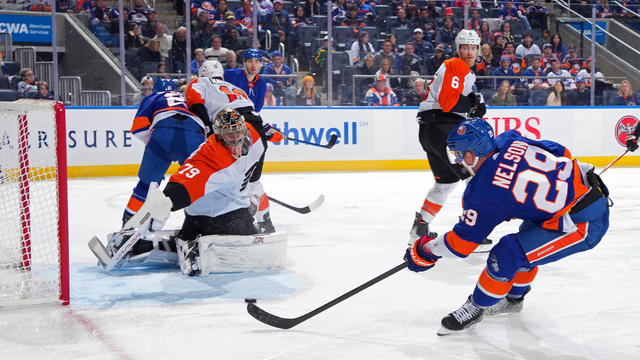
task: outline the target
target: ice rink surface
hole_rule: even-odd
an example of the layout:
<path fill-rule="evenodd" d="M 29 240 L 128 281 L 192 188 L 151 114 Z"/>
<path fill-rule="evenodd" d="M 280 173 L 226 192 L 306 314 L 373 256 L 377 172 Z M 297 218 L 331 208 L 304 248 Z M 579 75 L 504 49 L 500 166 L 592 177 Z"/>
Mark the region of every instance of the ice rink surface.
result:
<path fill-rule="evenodd" d="M 211 274 L 192 279 L 181 275 L 177 269 L 101 271 L 86 244 L 94 234 L 104 240 L 107 233 L 118 230 L 123 208 L 137 179 L 130 177 L 69 180 L 71 283 L 71 305 L 0 311 L 0 359 L 428 359 L 640 359 L 640 169 L 614 168 L 603 175 L 614 201 L 609 232 L 595 249 L 541 267 L 530 294 L 526 298 L 523 313 L 486 318 L 468 333 L 441 337 L 435 336 L 442 317 L 464 304 L 485 264 L 487 254 L 473 254 L 463 260 L 441 260 L 432 270 L 419 274 L 404 270 L 290 330 L 279 330 L 260 323 L 247 314 L 244 298 L 254 296 L 265 310 L 284 317 L 296 317 L 311 310 L 401 263 L 412 219 L 433 180 L 427 171 L 284 174 L 263 174 L 265 191 L 277 199 L 302 207 L 324 193 L 326 202 L 313 213 L 302 215 L 272 203 L 271 214 L 276 228 L 289 233 L 288 262 L 286 270 L 255 273 Z M 451 229 L 460 211 L 461 183 L 431 227 L 441 233 Z M 514 220 L 498 227 L 491 237 L 496 240 L 518 227 Z M 176 212 L 165 228 L 177 228 L 182 220 Z"/>

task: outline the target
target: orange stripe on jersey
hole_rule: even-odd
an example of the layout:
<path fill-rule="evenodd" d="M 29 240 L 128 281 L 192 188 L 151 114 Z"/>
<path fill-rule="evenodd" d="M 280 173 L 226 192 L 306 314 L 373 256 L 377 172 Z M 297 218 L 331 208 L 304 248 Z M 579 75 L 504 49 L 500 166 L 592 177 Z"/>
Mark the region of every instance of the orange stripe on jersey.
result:
<path fill-rule="evenodd" d="M 197 91 L 193 89 L 193 84 L 197 82 L 198 78 L 194 78 L 189 85 L 186 91 L 185 95 L 187 107 L 191 108 L 190 107 L 195 104 L 203 104 L 206 102 L 205 101 L 201 94 Z"/>
<path fill-rule="evenodd" d="M 445 241 L 449 248 L 457 253 L 456 255 L 463 257 L 467 256 L 471 253 L 477 248 L 479 244 L 469 241 L 460 238 L 454 231 L 450 231 L 445 234 Z"/>
<path fill-rule="evenodd" d="M 537 274 L 538 270 L 538 266 L 535 266 L 534 268 L 527 272 L 517 272 L 513 280 L 513 286 L 519 286 L 521 287 L 529 285 L 534 279 Z"/>
<path fill-rule="evenodd" d="M 132 196 L 127 204 L 126 208 L 132 213 L 139 211 L 143 204 L 143 201 L 140 200 Z"/>
<path fill-rule="evenodd" d="M 438 103 L 444 112 L 449 112 L 456 104 L 463 92 L 465 76 L 471 71 L 465 61 L 459 58 L 454 58 L 444 61 L 445 68 L 446 68 L 442 82 L 440 91 L 438 95 Z"/>
<path fill-rule="evenodd" d="M 134 120 L 130 131 L 135 134 L 135 133 L 148 128 L 150 127 L 151 123 L 149 118 L 145 116 L 141 116 L 134 118 Z"/>
<path fill-rule="evenodd" d="M 441 210 L 442 206 L 443 205 L 436 204 L 425 199 L 421 209 L 434 216 Z"/>
<path fill-rule="evenodd" d="M 486 294 L 493 297 L 497 298 L 504 297 L 510 290 L 512 286 L 513 280 L 509 282 L 499 281 L 491 278 L 487 271 L 486 267 L 482 272 L 478 281 L 478 287 Z"/>
<path fill-rule="evenodd" d="M 569 247 L 581 241 L 586 238 L 587 230 L 587 223 L 579 223 L 577 226 L 577 230 L 571 233 L 563 235 L 548 243 L 543 246 L 526 253 L 529 262 L 540 260 L 561 250 Z"/>
<path fill-rule="evenodd" d="M 573 200 L 560 210 L 556 212 L 552 218 L 542 223 L 542 228 L 552 230 L 559 231 L 559 222 L 560 218 L 574 206 L 580 198 L 584 195 L 589 191 L 589 187 L 583 183 L 581 172 L 576 160 L 573 160 L 573 180 L 574 196 Z"/>

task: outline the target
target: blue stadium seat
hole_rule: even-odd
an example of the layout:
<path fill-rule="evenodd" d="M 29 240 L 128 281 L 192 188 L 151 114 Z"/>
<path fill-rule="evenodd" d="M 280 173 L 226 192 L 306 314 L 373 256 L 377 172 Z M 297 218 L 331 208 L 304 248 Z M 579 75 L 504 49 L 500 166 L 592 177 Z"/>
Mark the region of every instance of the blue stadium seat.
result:
<path fill-rule="evenodd" d="M 397 44 L 402 45 L 406 44 L 412 37 L 412 33 L 410 29 L 408 28 L 392 28 L 392 33 L 396 36 L 397 40 Z"/>
<path fill-rule="evenodd" d="M 311 18 L 313 24 L 317 26 L 318 26 L 318 28 L 322 30 L 326 30 L 327 28 L 327 24 L 328 20 L 326 15 L 313 15 Z"/>
<path fill-rule="evenodd" d="M 614 104 L 614 100 L 617 95 L 617 90 L 613 89 L 606 89 L 608 90 L 603 90 L 602 95 L 602 105 L 607 106 L 613 105 Z"/>
<path fill-rule="evenodd" d="M 28 99 L 36 99 L 38 96 L 38 91 L 34 89 L 35 90 L 30 90 L 25 92 L 24 95 L 25 98 Z"/>
<path fill-rule="evenodd" d="M 242 1 L 240 0 L 227 0 L 227 7 L 232 10 L 234 10 L 238 8 L 241 8 L 242 4 Z"/>
<path fill-rule="evenodd" d="M 515 35 L 523 35 L 526 31 L 525 27 L 521 20 L 517 19 L 512 19 L 508 21 L 510 23 L 511 27 L 511 32 Z"/>
<path fill-rule="evenodd" d="M 4 64 L 7 68 L 7 75 L 10 76 L 14 75 L 18 75 L 20 71 L 20 64 L 14 61 L 5 61 Z"/>
<path fill-rule="evenodd" d="M 309 43 L 310 44 L 313 38 L 319 37 L 320 33 L 318 26 L 308 25 L 297 26 L 296 30 L 298 34 L 298 40 L 301 45 Z"/>
<path fill-rule="evenodd" d="M 376 27 L 372 26 L 361 27 L 360 31 L 365 31 L 369 34 L 370 40 L 370 42 L 373 42 L 373 40 L 379 37 L 380 31 L 381 30 Z"/>
<path fill-rule="evenodd" d="M 549 91 L 545 90 L 533 90 L 530 92 L 529 99 L 529 104 L 532 106 L 542 106 L 546 105 L 546 101 L 549 94 Z"/>
<path fill-rule="evenodd" d="M 290 1 L 284 1 L 282 2 L 283 8 L 284 10 L 292 16 L 294 11 L 294 7 L 295 7 L 294 3 Z"/>
<path fill-rule="evenodd" d="M 0 101 L 14 101 L 18 99 L 19 97 L 17 91 L 9 89 L 0 89 Z"/>
<path fill-rule="evenodd" d="M 481 89 L 480 92 L 482 95 L 486 104 L 491 105 L 490 100 L 493 95 L 496 91 L 494 89 L 484 88 L 485 89 Z"/>
<path fill-rule="evenodd" d="M 350 65 L 350 57 L 348 53 L 344 52 L 333 52 L 332 55 L 332 63 L 333 73 L 335 74 L 339 74 L 342 68 L 346 66 Z"/>
<path fill-rule="evenodd" d="M 500 8 L 492 8 L 488 9 L 488 16 L 486 17 L 493 18 L 498 18 L 499 16 Z"/>
<path fill-rule="evenodd" d="M 333 30 L 333 34 L 334 44 L 341 46 L 339 45 L 346 46 L 343 44 L 346 44 L 347 40 L 351 39 L 352 41 L 354 38 L 353 30 L 351 27 L 347 26 L 337 26 L 332 29 Z"/>
<path fill-rule="evenodd" d="M 357 68 L 357 66 L 349 65 L 342 67 L 341 78 L 341 84 L 351 86 L 352 84 L 352 79 L 355 72 Z"/>
<path fill-rule="evenodd" d="M 141 64 L 140 65 L 140 77 L 142 77 L 149 73 L 156 73 L 158 68 L 159 63 L 157 62 L 145 62 Z"/>

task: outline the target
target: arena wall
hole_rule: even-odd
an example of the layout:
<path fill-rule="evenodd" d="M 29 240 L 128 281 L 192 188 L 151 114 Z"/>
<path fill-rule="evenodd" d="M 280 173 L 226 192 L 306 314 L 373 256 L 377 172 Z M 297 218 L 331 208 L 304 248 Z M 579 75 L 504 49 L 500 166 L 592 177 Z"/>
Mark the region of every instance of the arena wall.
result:
<path fill-rule="evenodd" d="M 428 164 L 417 140 L 416 108 L 292 108 L 265 108 L 262 113 L 264 119 L 284 131 L 288 137 L 323 143 L 333 134 L 339 135 L 338 142 L 331 150 L 286 140 L 279 144 L 270 143 L 264 171 L 280 172 L 291 171 L 344 171 L 428 169 Z M 600 166 L 606 165 L 625 150 L 617 135 L 622 131 L 622 125 L 637 122 L 640 117 L 640 107 L 561 108 L 539 107 L 492 107 L 485 116 L 498 134 L 514 128 L 529 138 L 554 140 L 566 145 L 574 156 Z M 69 176 L 76 177 L 122 175 L 135 175 L 144 150 L 143 144 L 128 131 L 135 113 L 136 108 L 98 108 L 72 107 L 67 109 L 67 132 Z M 640 153 L 629 154 L 619 161 L 620 166 L 640 166 Z"/>

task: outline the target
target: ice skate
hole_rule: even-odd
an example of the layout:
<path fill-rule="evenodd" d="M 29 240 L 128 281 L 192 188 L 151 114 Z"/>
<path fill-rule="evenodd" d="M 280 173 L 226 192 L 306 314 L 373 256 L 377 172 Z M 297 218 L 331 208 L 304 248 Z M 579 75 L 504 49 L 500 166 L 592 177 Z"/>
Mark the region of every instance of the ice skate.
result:
<path fill-rule="evenodd" d="M 258 227 L 260 231 L 260 233 L 266 234 L 275 232 L 275 228 L 271 221 L 270 216 L 268 212 L 264 214 L 262 222 L 258 222 Z"/>
<path fill-rule="evenodd" d="M 477 307 L 471 302 L 471 294 L 465 303 L 458 309 L 444 317 L 441 322 L 442 327 L 439 329 L 437 334 L 441 336 L 459 332 L 468 328 L 482 320 L 484 311 L 483 309 Z"/>
<path fill-rule="evenodd" d="M 522 311 L 523 307 L 524 296 L 528 293 L 530 289 L 529 289 L 519 298 L 515 299 L 507 297 L 502 298 L 499 302 L 494 305 L 490 307 L 485 309 L 485 315 L 490 316 L 506 313 L 517 313 Z"/>
<path fill-rule="evenodd" d="M 437 238 L 438 234 L 435 232 L 429 232 L 429 224 L 421 217 L 420 213 L 416 212 L 414 222 L 410 231 L 410 237 L 408 241 L 408 245 L 413 245 L 414 242 L 425 234 L 429 233 L 429 237 Z"/>

